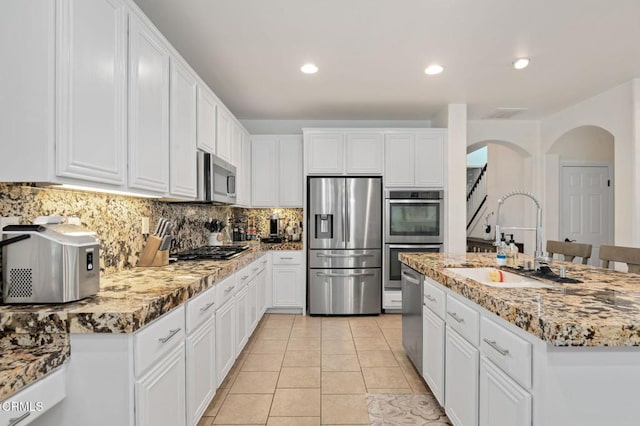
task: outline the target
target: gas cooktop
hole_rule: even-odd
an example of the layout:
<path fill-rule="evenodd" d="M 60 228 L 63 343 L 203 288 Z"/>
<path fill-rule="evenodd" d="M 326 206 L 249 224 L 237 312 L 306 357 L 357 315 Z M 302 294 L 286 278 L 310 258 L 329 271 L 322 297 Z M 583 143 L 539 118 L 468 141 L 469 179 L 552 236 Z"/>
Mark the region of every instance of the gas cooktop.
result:
<path fill-rule="evenodd" d="M 204 246 L 178 253 L 174 256 L 179 260 L 228 260 L 237 257 L 243 252 L 250 248 L 248 245 L 239 246 L 235 245 L 231 245 L 227 246 Z"/>

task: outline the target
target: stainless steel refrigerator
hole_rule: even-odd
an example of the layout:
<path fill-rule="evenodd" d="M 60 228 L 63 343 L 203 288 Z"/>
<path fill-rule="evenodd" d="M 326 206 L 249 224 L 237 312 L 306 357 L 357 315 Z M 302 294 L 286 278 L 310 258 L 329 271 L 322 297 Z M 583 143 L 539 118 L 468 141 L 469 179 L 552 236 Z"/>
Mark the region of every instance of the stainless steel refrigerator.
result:
<path fill-rule="evenodd" d="M 313 315 L 334 315 L 377 314 L 381 313 L 382 281 L 381 269 L 382 235 L 382 178 L 349 177 L 321 178 L 308 178 L 308 281 L 309 312 Z"/>

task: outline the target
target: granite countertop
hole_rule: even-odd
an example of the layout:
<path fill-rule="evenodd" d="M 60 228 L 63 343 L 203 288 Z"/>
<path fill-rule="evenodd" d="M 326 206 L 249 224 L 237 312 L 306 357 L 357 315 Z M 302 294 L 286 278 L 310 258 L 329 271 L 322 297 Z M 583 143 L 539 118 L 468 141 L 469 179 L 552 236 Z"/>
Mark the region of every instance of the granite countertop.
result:
<path fill-rule="evenodd" d="M 303 243 L 300 241 L 296 242 L 289 242 L 273 243 L 269 243 L 261 242 L 263 249 L 268 250 L 284 251 L 285 250 L 303 250 Z"/>
<path fill-rule="evenodd" d="M 415 253 L 400 253 L 401 262 L 431 278 L 466 298 L 553 346 L 640 346 L 640 274 L 632 274 L 584 265 L 554 260 L 551 267 L 556 273 L 560 266 L 565 266 L 567 277 L 583 280 L 578 284 L 561 284 L 548 282 L 558 287 L 552 289 L 538 288 L 503 288 L 489 287 L 445 270 L 450 267 L 495 267 L 495 254 L 469 253 L 459 255 Z"/>
<path fill-rule="evenodd" d="M 65 333 L 61 334 L 50 334 L 14 334 L 6 335 L 0 339 L 0 348 L 2 352 L 0 359 L 0 401 L 6 399 L 30 384 L 42 378 L 55 369 L 61 366 L 70 355 L 69 335 Z"/>

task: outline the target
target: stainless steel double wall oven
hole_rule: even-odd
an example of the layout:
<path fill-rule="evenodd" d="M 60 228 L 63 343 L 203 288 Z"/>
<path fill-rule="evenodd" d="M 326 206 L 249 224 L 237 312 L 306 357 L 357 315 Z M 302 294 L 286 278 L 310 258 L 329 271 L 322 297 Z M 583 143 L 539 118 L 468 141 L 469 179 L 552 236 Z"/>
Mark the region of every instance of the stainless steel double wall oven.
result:
<path fill-rule="evenodd" d="M 385 190 L 385 241 L 383 265 L 384 279 L 384 289 L 399 290 L 401 286 L 401 265 L 398 259 L 399 252 L 441 252 L 444 241 L 444 208 L 443 191 Z"/>
<path fill-rule="evenodd" d="M 367 314 L 381 314 L 381 301 L 382 279 L 381 273 L 382 231 L 382 178 L 352 177 L 308 178 L 308 284 L 309 314 L 334 315 Z"/>

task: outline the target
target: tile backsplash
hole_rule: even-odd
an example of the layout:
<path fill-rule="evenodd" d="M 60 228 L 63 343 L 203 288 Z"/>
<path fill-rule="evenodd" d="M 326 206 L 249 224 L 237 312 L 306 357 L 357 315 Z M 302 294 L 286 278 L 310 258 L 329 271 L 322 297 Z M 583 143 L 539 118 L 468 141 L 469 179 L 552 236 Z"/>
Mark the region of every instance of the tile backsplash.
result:
<path fill-rule="evenodd" d="M 173 234 L 176 238 L 175 249 L 182 250 L 207 244 L 209 233 L 202 225 L 211 218 L 232 223 L 245 223 L 249 219 L 254 222 L 260 236 L 267 236 L 269 232 L 269 216 L 274 212 L 283 218 L 297 222 L 302 221 L 302 209 L 245 209 L 201 204 L 169 203 L 151 199 L 146 199 L 117 195 L 37 187 L 31 184 L 0 183 L 0 216 L 20 216 L 20 223 L 31 223 L 35 217 L 46 215 L 74 216 L 79 218 L 83 227 L 96 232 L 101 241 L 101 251 L 100 268 L 103 273 L 110 273 L 135 266 L 145 241 L 141 232 L 143 216 L 150 218 L 150 229 L 152 233 L 160 216 L 169 219 L 177 226 Z"/>

